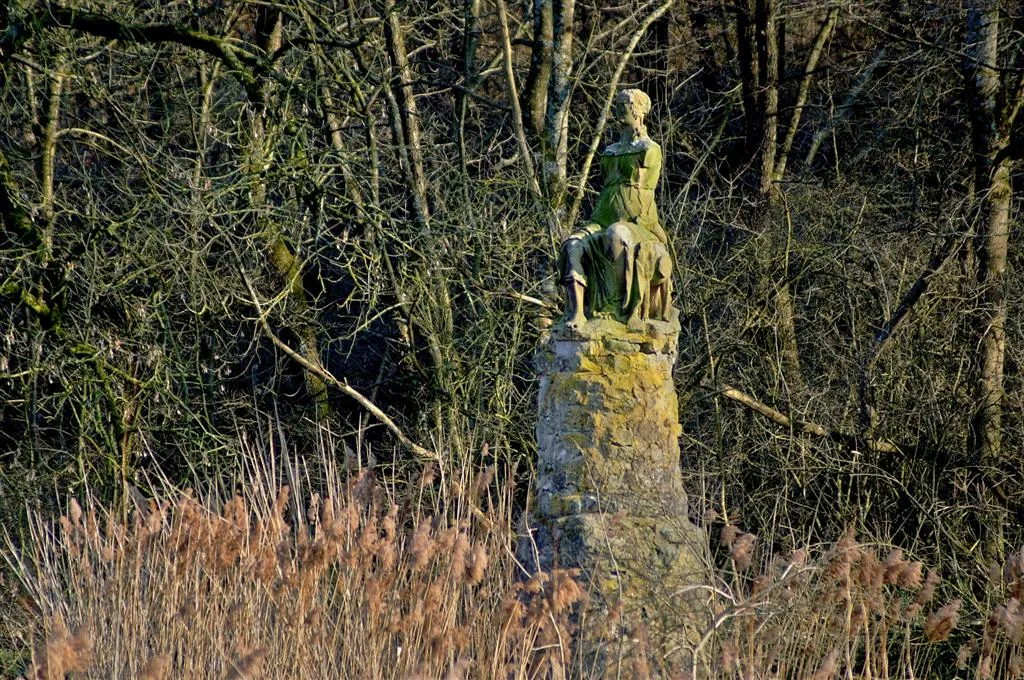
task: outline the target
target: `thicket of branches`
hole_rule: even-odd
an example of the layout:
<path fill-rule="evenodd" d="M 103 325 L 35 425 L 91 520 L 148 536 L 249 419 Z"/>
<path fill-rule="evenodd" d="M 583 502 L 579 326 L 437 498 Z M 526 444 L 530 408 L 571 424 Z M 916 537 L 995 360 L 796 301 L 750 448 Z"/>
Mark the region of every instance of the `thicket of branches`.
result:
<path fill-rule="evenodd" d="M 442 465 L 487 441 L 493 458 L 533 460 L 532 352 L 538 333 L 561 309 L 551 265 L 558 241 L 592 206 L 596 153 L 606 141 L 611 96 L 625 85 L 645 88 L 655 102 L 647 126 L 666 151 L 659 210 L 674 247 L 684 331 L 678 368 L 685 468 L 696 502 L 722 506 L 783 548 L 837 535 L 851 522 L 878 540 L 894 540 L 968 583 L 1018 539 L 1024 518 L 1019 255 L 1012 241 L 1021 210 L 1012 198 L 1020 183 L 1023 15 L 997 3 L 718 1 L 466 0 L 456 3 L 333 0 L 161 2 L 7 0 L 0 7 L 0 324 L 0 520 L 13 521 L 27 502 L 46 503 L 53 489 L 123 495 L 149 470 L 195 484 L 231 468 L 239 438 L 287 437 L 393 461 L 437 458 Z"/>

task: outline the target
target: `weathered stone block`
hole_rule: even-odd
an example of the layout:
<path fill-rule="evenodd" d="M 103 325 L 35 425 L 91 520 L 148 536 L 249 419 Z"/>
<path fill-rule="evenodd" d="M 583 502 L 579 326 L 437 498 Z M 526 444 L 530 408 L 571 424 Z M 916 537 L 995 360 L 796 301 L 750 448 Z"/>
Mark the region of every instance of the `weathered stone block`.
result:
<path fill-rule="evenodd" d="M 537 507 L 532 534 L 520 549 L 523 557 L 536 568 L 579 567 L 590 584 L 592 601 L 598 612 L 614 607 L 622 613 L 618 627 L 642 625 L 676 650 L 675 659 L 679 662 L 704 626 L 706 616 L 691 586 L 707 583 L 706 536 L 689 522 L 680 466 L 678 404 L 672 377 L 679 327 L 677 322 L 650 321 L 637 330 L 615 321 L 593 319 L 576 330 L 557 325 L 539 347 L 535 360 L 540 379 L 537 431 Z"/>
<path fill-rule="evenodd" d="M 536 362 L 540 377 L 538 435 L 538 499 L 542 509 L 563 506 L 553 496 L 593 495 L 600 511 L 623 511 L 636 516 L 686 516 L 686 506 L 679 466 L 679 438 L 678 405 L 671 374 L 679 325 L 671 322 L 649 322 L 642 331 L 632 331 L 615 321 L 589 321 L 578 334 L 556 329 L 538 352 Z"/>

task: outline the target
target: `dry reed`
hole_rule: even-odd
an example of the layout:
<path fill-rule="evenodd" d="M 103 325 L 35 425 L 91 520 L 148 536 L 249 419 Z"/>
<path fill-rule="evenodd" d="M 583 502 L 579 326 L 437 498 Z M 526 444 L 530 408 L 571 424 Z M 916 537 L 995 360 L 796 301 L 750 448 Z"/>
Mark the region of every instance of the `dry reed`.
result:
<path fill-rule="evenodd" d="M 578 629 L 588 600 L 578 570 L 557 570 L 523 579 L 515 557 L 514 470 L 440 470 L 429 466 L 407 485 L 379 480 L 371 469 L 338 471 L 324 458 L 325 475 L 314 493 L 307 477 L 291 471 L 281 476 L 268 458 L 255 455 L 238 493 L 223 501 L 169 489 L 120 513 L 91 501 L 68 500 L 66 514 L 54 522 L 33 514 L 29 538 L 17 549 L 8 538 L 8 561 L 19 579 L 36 646 L 25 679 L 139 677 L 151 680 L 181 677 L 258 678 L 492 678 L 523 679 L 592 677 L 592 656 L 578 642 L 596 640 L 592 631 Z M 962 600 L 942 598 L 946 588 L 936 572 L 898 550 L 861 543 L 850 530 L 828 549 L 795 551 L 786 558 L 770 553 L 770 544 L 709 512 L 704 521 L 722 526 L 718 542 L 724 565 L 714 584 L 693 584 L 712 593 L 713 621 L 696 647 L 691 667 L 666 676 L 661 649 L 651 646 L 643 626 L 626 633 L 634 642 L 630 658 L 621 661 L 629 677 L 678 677 L 701 678 L 866 678 L 949 677 L 954 665 L 976 680 L 1024 678 L 1024 550 L 992 568 L 988 597 L 990 612 L 965 614 Z"/>
<path fill-rule="evenodd" d="M 727 523 L 720 529 L 719 544 L 729 559 L 714 588 L 718 596 L 718 613 L 703 642 L 712 652 L 691 668 L 691 677 L 738 678 L 808 678 L 812 680 L 830 680 L 834 678 L 874 678 L 955 677 L 956 667 L 978 680 L 1024 678 L 1024 607 L 1020 604 L 1024 582 L 1024 552 L 1009 557 L 1005 565 L 997 565 L 988 595 L 995 604 L 989 615 L 971 616 L 986 622 L 981 628 L 962 629 L 963 600 L 957 598 L 941 604 L 935 602 L 943 583 L 935 570 L 926 570 L 923 562 L 907 559 L 900 548 L 889 550 L 859 542 L 850 529 L 831 547 L 814 552 L 797 549 L 786 559 L 766 552 L 755 556 L 756 538 Z M 719 513 L 708 513 L 706 520 L 715 521 Z M 751 573 L 752 564 L 763 565 L 756 573 Z M 949 645 L 954 639 L 960 644 L 959 651 Z"/>
<path fill-rule="evenodd" d="M 44 679 L 80 672 L 81 677 L 360 678 L 538 678 L 565 671 L 572 659 L 570 615 L 583 596 L 570 571 L 557 571 L 521 581 L 514 558 L 513 497 L 509 470 L 499 477 L 494 469 L 448 471 L 447 480 L 431 468 L 403 489 L 381 483 L 370 469 L 329 472 L 318 493 L 307 493 L 277 482 L 270 463 L 250 474 L 238 493 L 224 502 L 167 489 L 142 507 L 120 514 L 91 501 L 69 501 L 67 514 L 54 523 L 33 515 L 29 540 L 10 558 L 24 590 L 39 611 L 33 636 L 46 642 L 34 653 L 25 677 Z M 74 623 L 73 634 L 62 622 Z"/>

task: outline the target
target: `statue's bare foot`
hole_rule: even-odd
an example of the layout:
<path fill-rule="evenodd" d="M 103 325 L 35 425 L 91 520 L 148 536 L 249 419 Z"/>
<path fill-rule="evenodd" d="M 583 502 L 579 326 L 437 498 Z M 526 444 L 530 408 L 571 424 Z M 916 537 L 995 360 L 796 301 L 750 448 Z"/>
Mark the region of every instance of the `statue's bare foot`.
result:
<path fill-rule="evenodd" d="M 577 332 L 581 331 L 582 327 L 586 322 L 585 316 L 581 313 L 577 313 L 566 320 L 565 325 L 567 329 Z"/>

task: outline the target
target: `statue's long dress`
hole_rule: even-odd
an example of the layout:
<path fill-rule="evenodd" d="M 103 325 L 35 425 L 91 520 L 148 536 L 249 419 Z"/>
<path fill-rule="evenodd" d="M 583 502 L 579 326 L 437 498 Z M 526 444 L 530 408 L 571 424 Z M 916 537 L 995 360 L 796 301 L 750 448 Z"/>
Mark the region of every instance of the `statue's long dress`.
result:
<path fill-rule="evenodd" d="M 634 315 L 642 293 L 649 288 L 657 263 L 657 257 L 667 239 L 660 225 L 655 200 L 655 192 L 662 164 L 662 151 L 655 142 L 645 139 L 632 145 L 614 144 L 607 148 L 601 158 L 604 186 L 595 206 L 591 224 L 584 227 L 584 269 L 591 273 L 590 280 L 585 282 L 585 306 L 592 316 L 625 320 Z M 607 250 L 607 227 L 617 223 L 628 231 L 630 248 L 624 253 L 625 262 L 611 262 Z"/>

